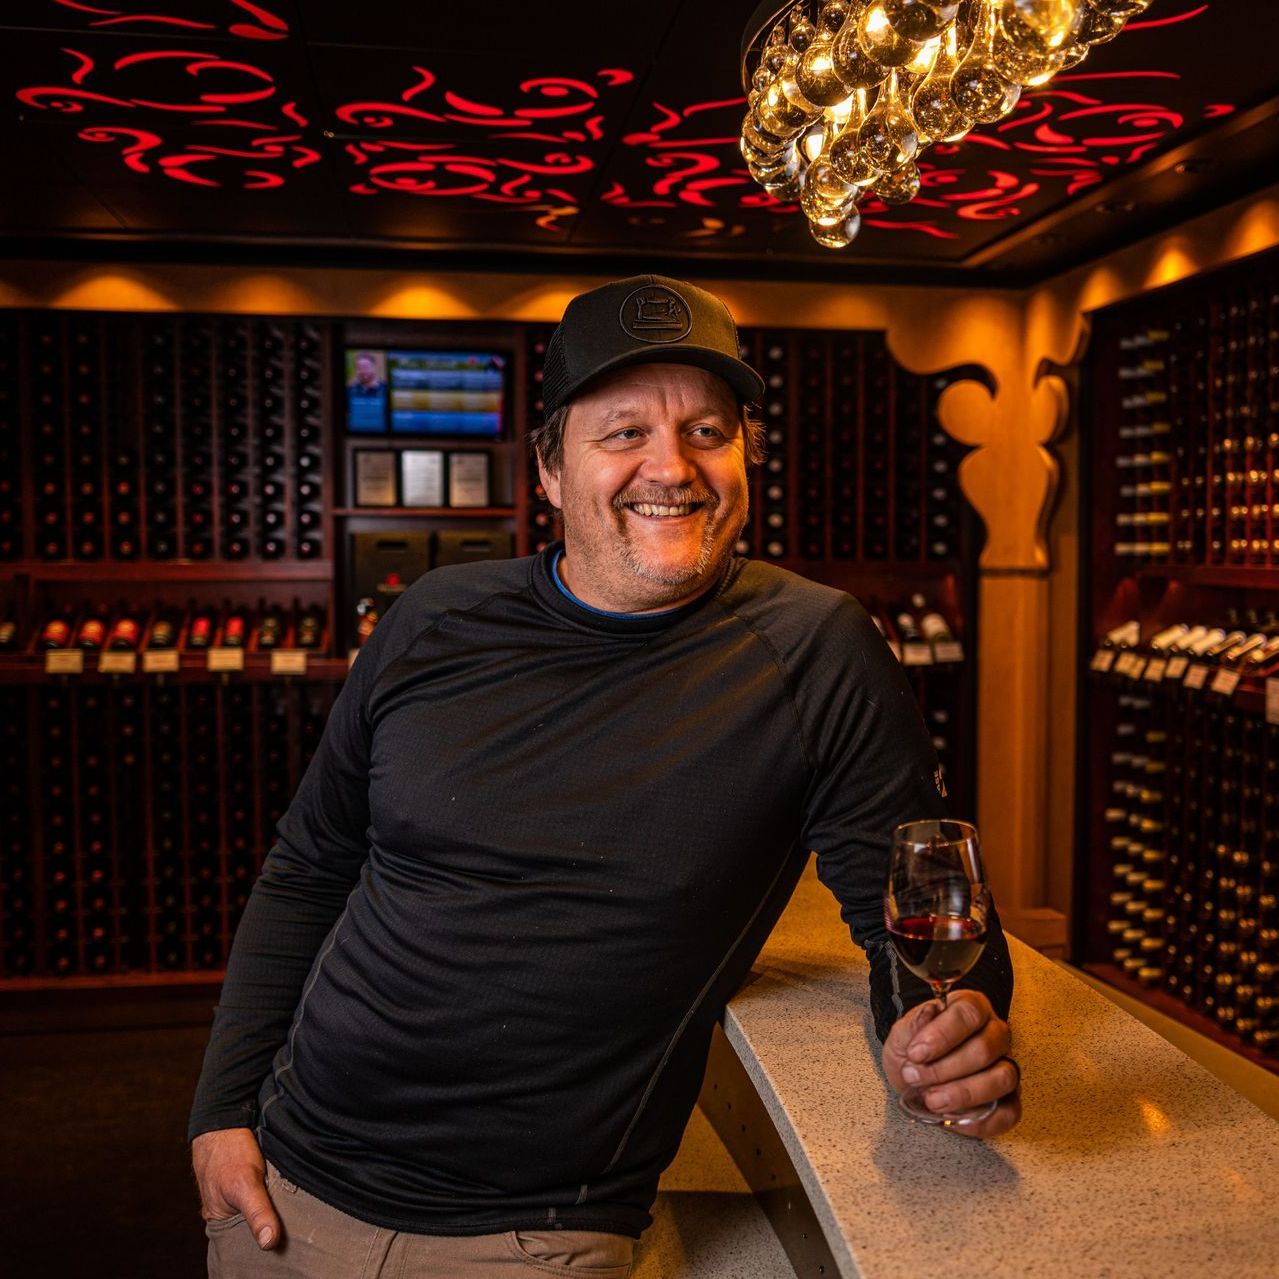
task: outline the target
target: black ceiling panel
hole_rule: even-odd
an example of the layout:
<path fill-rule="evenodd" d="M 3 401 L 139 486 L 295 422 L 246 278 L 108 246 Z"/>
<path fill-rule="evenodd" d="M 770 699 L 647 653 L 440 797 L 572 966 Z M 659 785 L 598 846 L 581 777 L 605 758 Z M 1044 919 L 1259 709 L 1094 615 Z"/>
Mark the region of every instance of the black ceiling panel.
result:
<path fill-rule="evenodd" d="M 22 172 L 24 190 L 0 219 L 0 229 L 73 251 L 76 233 L 100 241 L 119 216 L 131 234 L 153 233 L 196 247 L 278 244 L 281 256 L 348 242 L 352 255 L 424 244 L 481 257 L 556 250 L 603 260 L 691 258 L 711 270 L 811 273 L 854 279 L 978 275 L 985 281 L 1020 284 L 1267 184 L 1279 167 L 1279 4 L 1245 5 L 1239 0 L 1161 0 L 1078 68 L 1024 99 L 1010 119 L 922 156 L 923 191 L 910 205 L 890 210 L 868 198 L 857 244 L 837 254 L 814 244 L 796 207 L 780 206 L 749 179 L 736 146 L 743 105 L 736 66 L 740 26 L 752 4 L 734 0 L 655 0 L 643 7 L 503 0 L 472 6 L 326 0 L 172 0 L 156 6 L 137 0 L 15 0 L 0 12 L 0 93 L 7 102 L 8 173 Z"/>

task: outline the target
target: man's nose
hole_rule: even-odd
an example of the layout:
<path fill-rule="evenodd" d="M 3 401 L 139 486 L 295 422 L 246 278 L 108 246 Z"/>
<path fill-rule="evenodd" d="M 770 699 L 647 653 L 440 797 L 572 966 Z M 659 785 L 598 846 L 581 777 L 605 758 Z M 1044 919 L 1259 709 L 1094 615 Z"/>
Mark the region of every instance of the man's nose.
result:
<path fill-rule="evenodd" d="M 677 487 L 691 483 L 696 478 L 697 472 L 691 456 L 691 448 L 680 433 L 657 433 L 651 438 L 645 452 L 644 462 L 641 472 L 643 478 L 653 483 L 669 487 Z"/>

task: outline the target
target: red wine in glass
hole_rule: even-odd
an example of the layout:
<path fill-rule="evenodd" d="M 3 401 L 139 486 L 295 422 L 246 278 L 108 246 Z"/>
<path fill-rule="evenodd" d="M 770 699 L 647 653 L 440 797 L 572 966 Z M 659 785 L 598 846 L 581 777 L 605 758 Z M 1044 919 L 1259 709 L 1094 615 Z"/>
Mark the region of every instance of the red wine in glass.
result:
<path fill-rule="evenodd" d="M 885 900 L 885 922 L 891 942 L 903 964 L 929 985 L 944 1011 L 950 987 L 969 971 L 983 951 L 990 900 L 976 827 L 968 823 L 940 818 L 903 823 L 894 830 Z M 925 1104 L 922 1088 L 909 1088 L 898 1096 L 899 1106 L 915 1120 L 947 1126 L 976 1122 L 993 1112 L 996 1101 L 964 1112 L 935 1113 Z"/>
<path fill-rule="evenodd" d="M 898 918 L 889 928 L 891 939 L 902 962 L 917 976 L 942 992 L 965 975 L 979 957 L 985 941 L 985 923 L 971 917 L 932 914 Z"/>

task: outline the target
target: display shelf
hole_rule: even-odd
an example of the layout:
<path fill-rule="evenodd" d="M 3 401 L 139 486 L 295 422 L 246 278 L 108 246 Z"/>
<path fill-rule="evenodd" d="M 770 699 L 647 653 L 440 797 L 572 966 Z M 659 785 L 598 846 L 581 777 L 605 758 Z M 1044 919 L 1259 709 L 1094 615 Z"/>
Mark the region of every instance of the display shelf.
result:
<path fill-rule="evenodd" d="M 79 583 L 102 582 L 137 584 L 141 588 L 149 583 L 228 582 L 332 582 L 335 564 L 329 558 L 300 561 L 94 561 L 56 562 L 27 560 L 12 562 L 3 566 L 16 577 L 28 578 L 34 581 Z"/>
<path fill-rule="evenodd" d="M 307 651 L 306 673 L 272 673 L 270 653 L 246 653 L 243 671 L 209 670 L 205 654 L 197 652 L 179 653 L 179 669 L 175 672 L 144 672 L 140 653 L 136 671 L 129 673 L 102 673 L 97 668 L 97 653 L 86 653 L 84 671 L 78 674 L 46 673 L 43 653 L 0 654 L 0 684 L 21 684 L 50 682 L 118 685 L 125 682 L 149 682 L 179 680 L 187 684 L 215 680 L 223 682 L 299 681 L 321 682 L 342 681 L 350 668 L 350 658 L 314 655 Z M 290 652 L 307 650 L 283 650 Z"/>
<path fill-rule="evenodd" d="M 1193 1030 L 1271 1072 L 1279 1074 L 1279 1055 L 1264 1052 L 1247 1044 L 1242 1044 L 1237 1036 L 1224 1032 L 1215 1020 L 1187 1007 L 1179 1000 L 1165 993 L 1126 976 L 1115 964 L 1100 962 L 1089 962 L 1081 965 L 1086 971 L 1112 987 Z"/>
<path fill-rule="evenodd" d="M 1253 590 L 1279 591 L 1279 567 L 1235 565 L 1188 565 L 1171 564 L 1143 567 L 1134 574 L 1139 580 L 1154 582 L 1166 581 L 1187 583 L 1198 586 Z"/>
<path fill-rule="evenodd" d="M 1081 432 L 1081 508 L 1091 512 L 1081 540 L 1080 717 L 1073 959 L 1137 997 L 1275 1071 L 1279 1036 L 1279 730 L 1266 719 L 1272 639 L 1279 631 L 1279 258 L 1273 251 L 1102 310 L 1092 317 L 1090 350 L 1083 382 L 1086 429 Z M 1143 658 L 1130 677 L 1092 671 L 1093 654 L 1105 637 Z M 1145 658 L 1179 658 L 1176 678 L 1146 679 Z M 1238 672 L 1236 687 L 1213 691 L 1220 671 Z"/>
<path fill-rule="evenodd" d="M 366 507 L 362 506 L 344 507 L 335 508 L 333 515 L 340 517 L 402 518 L 444 520 L 457 518 L 484 519 L 513 519 L 517 513 L 515 506 L 465 507 Z"/>

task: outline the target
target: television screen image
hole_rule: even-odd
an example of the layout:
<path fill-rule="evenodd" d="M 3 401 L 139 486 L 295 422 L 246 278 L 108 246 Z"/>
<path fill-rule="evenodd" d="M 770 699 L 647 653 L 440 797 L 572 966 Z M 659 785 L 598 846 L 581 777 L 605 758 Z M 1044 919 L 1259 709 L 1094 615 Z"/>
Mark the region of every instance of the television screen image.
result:
<path fill-rule="evenodd" d="M 388 386 L 386 352 L 379 350 L 347 349 L 345 361 L 345 378 L 347 397 L 347 430 L 352 433 L 385 433 L 387 426 Z"/>
<path fill-rule="evenodd" d="M 418 435 L 496 438 L 501 435 L 507 359 L 499 354 L 450 351 L 389 351 L 387 355 L 390 389 L 390 419 L 392 432 Z"/>

